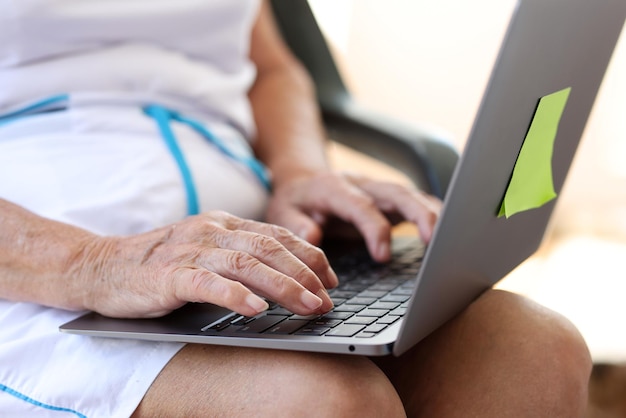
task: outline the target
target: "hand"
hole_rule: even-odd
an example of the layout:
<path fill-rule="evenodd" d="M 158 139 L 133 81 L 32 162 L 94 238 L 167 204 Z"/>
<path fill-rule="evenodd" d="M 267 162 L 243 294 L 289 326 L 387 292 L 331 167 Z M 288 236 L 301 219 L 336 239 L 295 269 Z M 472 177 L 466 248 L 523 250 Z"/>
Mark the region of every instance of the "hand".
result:
<path fill-rule="evenodd" d="M 325 172 L 315 175 L 297 178 L 279 184 L 276 188 L 268 209 L 268 222 L 284 226 L 302 238 L 316 245 L 321 242 L 324 227 L 333 216 L 353 225 L 364 238 L 371 256 L 378 261 L 387 261 L 390 256 L 391 225 L 399 220 L 405 220 L 415 223 L 419 229 L 422 240 L 429 243 L 442 203 L 436 198 L 414 189 L 399 184 L 373 180 L 357 175 Z"/>
<path fill-rule="evenodd" d="M 85 251 L 86 255 L 80 262 L 79 274 L 93 283 L 86 302 L 87 307 L 105 315 L 119 317 L 149 317 L 163 315 L 189 302 L 208 302 L 225 307 L 247 316 L 253 316 L 266 309 L 268 305 L 259 295 L 276 302 L 295 313 L 304 315 L 326 312 L 332 308 L 332 302 L 325 289 L 336 286 L 338 282 L 322 251 L 297 237 L 284 228 L 239 218 L 222 212 L 209 212 L 148 233 L 126 237 L 98 237 L 96 242 Z"/>

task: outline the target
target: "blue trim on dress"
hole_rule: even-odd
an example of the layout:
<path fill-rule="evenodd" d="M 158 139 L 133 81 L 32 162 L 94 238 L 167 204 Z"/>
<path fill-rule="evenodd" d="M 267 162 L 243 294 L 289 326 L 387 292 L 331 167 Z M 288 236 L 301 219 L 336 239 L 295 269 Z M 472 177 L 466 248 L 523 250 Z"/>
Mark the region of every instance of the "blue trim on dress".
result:
<path fill-rule="evenodd" d="M 48 410 L 61 412 L 65 412 L 73 414 L 80 418 L 87 418 L 87 416 L 69 408 L 59 407 L 43 403 L 27 396 L 5 385 L 0 384 L 0 392 L 3 392 L 15 397 L 32 405 L 43 408 Z"/>

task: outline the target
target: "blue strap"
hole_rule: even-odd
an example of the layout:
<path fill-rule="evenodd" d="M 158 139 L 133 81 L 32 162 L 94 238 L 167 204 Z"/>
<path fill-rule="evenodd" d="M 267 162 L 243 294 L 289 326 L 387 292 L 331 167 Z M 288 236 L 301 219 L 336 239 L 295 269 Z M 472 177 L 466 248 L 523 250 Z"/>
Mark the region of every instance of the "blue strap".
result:
<path fill-rule="evenodd" d="M 267 190 L 271 190 L 271 182 L 266 168 L 260 161 L 253 157 L 249 156 L 242 156 L 234 154 L 223 142 L 216 137 L 201 124 L 197 121 L 180 115 L 176 113 L 174 115 L 174 120 L 184 123 L 193 128 L 215 146 L 224 154 L 230 158 L 243 164 L 249 167 L 254 174 Z"/>
<path fill-rule="evenodd" d="M 65 94 L 60 94 L 62 95 L 53 96 L 36 102 L 14 111 L 0 115 L 0 126 L 24 117 L 36 114 L 53 111 L 64 110 L 68 107 L 69 95 Z"/>
<path fill-rule="evenodd" d="M 188 215 L 194 215 L 199 213 L 199 208 L 196 190 L 192 176 L 183 154 L 177 142 L 169 122 L 173 120 L 188 125 L 216 147 L 222 153 L 232 159 L 248 167 L 255 175 L 267 190 L 271 190 L 271 182 L 266 169 L 261 162 L 252 157 L 246 156 L 241 156 L 234 153 L 220 140 L 208 130 L 199 122 L 195 120 L 181 115 L 177 112 L 158 105 L 153 104 L 144 107 L 144 112 L 156 121 L 165 142 L 177 163 L 183 179 L 187 195 L 188 211 Z"/>
<path fill-rule="evenodd" d="M 187 212 L 189 216 L 199 214 L 199 207 L 196 189 L 191 172 L 183 154 L 177 142 L 169 123 L 170 117 L 170 112 L 166 109 L 160 106 L 154 105 L 144 106 L 144 112 L 153 118 L 156 122 L 161 132 L 162 138 L 173 156 L 178 166 L 183 179 L 187 197 Z"/>

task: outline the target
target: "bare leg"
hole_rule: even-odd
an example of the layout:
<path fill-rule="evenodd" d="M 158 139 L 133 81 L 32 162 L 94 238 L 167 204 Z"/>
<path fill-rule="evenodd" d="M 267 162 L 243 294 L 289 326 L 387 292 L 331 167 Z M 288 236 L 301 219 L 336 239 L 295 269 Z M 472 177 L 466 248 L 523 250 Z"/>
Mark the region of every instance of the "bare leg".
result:
<path fill-rule="evenodd" d="M 387 377 L 367 358 L 351 356 L 337 356 L 279 351 L 212 346 L 188 345 L 175 356 L 159 375 L 133 416 L 164 417 L 258 417 L 297 417 L 304 416 L 327 417 L 388 417 L 405 416 L 402 403 Z"/>
<path fill-rule="evenodd" d="M 405 405 L 408 416 L 445 417 L 572 417 L 582 416 L 586 407 L 588 382 L 591 369 L 591 360 L 586 346 L 577 330 L 563 317 L 522 297 L 504 291 L 489 291 L 456 318 L 423 341 L 399 359 L 388 357 L 374 360 L 388 375 L 398 391 Z"/>

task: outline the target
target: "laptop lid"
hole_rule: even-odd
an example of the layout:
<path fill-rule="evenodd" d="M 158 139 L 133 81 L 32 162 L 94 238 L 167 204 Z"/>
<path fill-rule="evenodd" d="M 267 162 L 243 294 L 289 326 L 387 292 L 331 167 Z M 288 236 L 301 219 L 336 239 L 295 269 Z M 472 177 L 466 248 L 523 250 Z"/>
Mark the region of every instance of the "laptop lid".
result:
<path fill-rule="evenodd" d="M 191 304 L 163 318 L 140 320 L 111 319 L 92 313 L 62 326 L 60 331 L 110 337 L 219 344 L 368 355 L 401 354 L 463 309 L 484 291 L 503 277 L 538 248 L 558 196 L 626 16 L 626 2 L 619 0 L 520 0 L 513 15 L 464 152 L 454 174 L 434 237 L 427 251 L 405 318 L 372 339 L 319 336 L 241 334 L 235 337 L 198 332 L 230 312 L 212 305 Z M 537 170 L 544 174 L 538 180 L 532 176 Z M 548 193 L 538 197 L 537 189 Z"/>
<path fill-rule="evenodd" d="M 418 279 L 418 287 L 394 349 L 394 354 L 400 354 L 466 306 L 483 291 L 498 281 L 534 252 L 540 244 L 557 199 L 550 200 L 536 208 L 518 212 L 509 217 L 499 215 L 506 198 L 516 191 L 510 189 L 520 163 L 526 166 L 526 171 L 541 171 L 550 168 L 549 178 L 533 180 L 532 173 L 523 173 L 516 181 L 530 183 L 531 190 L 517 191 L 531 206 L 539 204 L 532 191 L 538 192 L 551 181 L 556 197 L 560 193 L 602 80 L 623 26 L 626 13 L 626 3 L 622 0 L 520 0 L 515 9 L 462 157 L 453 176 L 441 218 Z M 548 130 L 534 140 L 553 141 L 553 152 L 531 150 L 527 146 L 533 139 L 531 131 L 538 117 L 540 123 L 557 122 L 555 136 Z M 555 101 L 553 94 L 561 95 L 557 102 L 567 95 L 561 115 L 549 108 L 547 112 L 544 99 Z M 509 210 L 516 211 L 516 205 L 524 207 L 521 201 L 513 204 Z"/>

